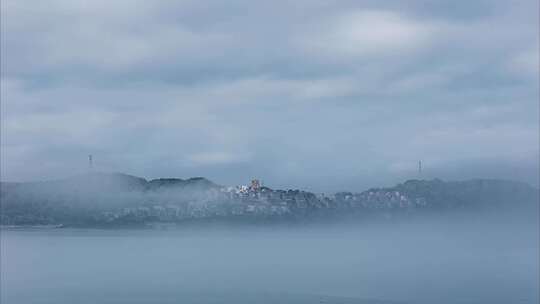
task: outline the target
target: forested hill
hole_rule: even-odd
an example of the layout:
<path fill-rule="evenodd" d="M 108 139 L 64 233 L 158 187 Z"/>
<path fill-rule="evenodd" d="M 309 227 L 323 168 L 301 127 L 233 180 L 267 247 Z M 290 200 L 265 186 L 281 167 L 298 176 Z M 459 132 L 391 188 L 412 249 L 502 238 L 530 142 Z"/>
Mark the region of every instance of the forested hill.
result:
<path fill-rule="evenodd" d="M 522 182 L 486 179 L 447 182 L 440 180 L 410 180 L 392 187 L 370 189 L 359 193 L 341 192 L 327 196 L 300 190 L 278 190 L 253 184 L 249 186 L 223 187 L 201 177 L 185 179 L 173 178 L 163 178 L 151 180 L 124 174 L 93 173 L 55 181 L 23 183 L 0 183 L 1 210 L 1 225 L 65 225 L 78 226 L 143 224 L 154 222 L 177 222 L 202 219 L 292 219 L 331 216 L 338 214 L 355 214 L 368 216 L 378 213 L 412 213 L 422 210 L 442 211 L 451 210 L 480 210 L 504 208 L 517 209 L 538 207 L 538 189 Z"/>

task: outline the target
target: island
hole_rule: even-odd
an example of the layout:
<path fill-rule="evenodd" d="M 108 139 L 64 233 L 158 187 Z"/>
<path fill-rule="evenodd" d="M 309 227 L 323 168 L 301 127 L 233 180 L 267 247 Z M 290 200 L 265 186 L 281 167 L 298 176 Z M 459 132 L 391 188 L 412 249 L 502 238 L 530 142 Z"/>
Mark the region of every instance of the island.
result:
<path fill-rule="evenodd" d="M 254 223 L 287 221 L 291 222 L 318 219 L 354 218 L 359 220 L 380 217 L 387 218 L 428 213 L 450 213 L 462 210 L 473 211 L 498 210 L 524 210 L 531 213 L 538 207 L 539 193 L 538 189 L 522 182 L 490 179 L 477 179 L 461 181 L 423 180 L 409 180 L 392 187 L 368 189 L 359 193 L 341 192 L 328 195 L 293 189 L 281 190 L 262 186 L 259 180 L 254 179 L 248 185 L 232 186 L 222 186 L 200 176 L 187 179 L 173 178 L 147 179 L 120 173 L 89 173 L 60 180 L 22 183 L 4 182 L 0 183 L 0 224 L 5 227 L 32 226 L 75 227 L 107 227 L 142 226 L 158 223 L 188 223 L 209 221 L 248 222 Z"/>

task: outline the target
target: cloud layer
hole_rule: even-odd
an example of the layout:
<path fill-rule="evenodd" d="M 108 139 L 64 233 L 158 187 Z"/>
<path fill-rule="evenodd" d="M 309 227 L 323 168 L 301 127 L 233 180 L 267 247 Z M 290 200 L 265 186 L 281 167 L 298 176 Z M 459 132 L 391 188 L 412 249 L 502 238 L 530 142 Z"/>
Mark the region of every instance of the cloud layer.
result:
<path fill-rule="evenodd" d="M 451 1 L 343 1 L 330 4 L 325 1 L 190 1 L 76 1 L 58 0 L 30 4 L 13 0 L 2 1 L 1 87 L 2 113 L 1 180 L 30 180 L 54 178 L 84 172 L 88 153 L 94 155 L 96 169 L 107 171 L 120 171 L 147 177 L 204 176 L 223 184 L 237 184 L 257 176 L 273 187 L 300 187 L 318 191 L 355 190 L 417 176 L 416 165 L 420 158 L 424 163 L 424 176 L 448 179 L 479 177 L 513 178 L 538 183 L 538 9 L 536 1 L 478 1 L 474 4 Z"/>

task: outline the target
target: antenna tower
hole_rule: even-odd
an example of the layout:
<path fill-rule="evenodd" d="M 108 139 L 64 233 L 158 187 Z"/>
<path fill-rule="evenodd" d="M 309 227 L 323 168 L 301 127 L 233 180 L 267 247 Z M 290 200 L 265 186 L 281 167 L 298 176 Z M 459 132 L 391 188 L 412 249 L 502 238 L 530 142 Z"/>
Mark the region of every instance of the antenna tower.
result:
<path fill-rule="evenodd" d="M 90 153 L 90 155 L 88 155 L 88 162 L 89 170 L 92 170 L 93 166 L 93 157 Z"/>

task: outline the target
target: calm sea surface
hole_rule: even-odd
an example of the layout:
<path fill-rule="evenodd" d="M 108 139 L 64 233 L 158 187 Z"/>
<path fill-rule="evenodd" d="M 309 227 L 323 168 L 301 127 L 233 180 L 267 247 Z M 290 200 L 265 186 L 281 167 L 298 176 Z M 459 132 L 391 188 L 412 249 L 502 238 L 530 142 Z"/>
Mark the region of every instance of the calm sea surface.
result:
<path fill-rule="evenodd" d="M 47 303 L 340 303 L 503 303 L 538 303 L 538 228 L 536 220 L 531 221 L 469 218 L 361 224 L 281 227 L 221 227 L 138 230 L 58 229 L 5 229 L 1 231 L 1 264 L 0 299 L 2 304 Z"/>

